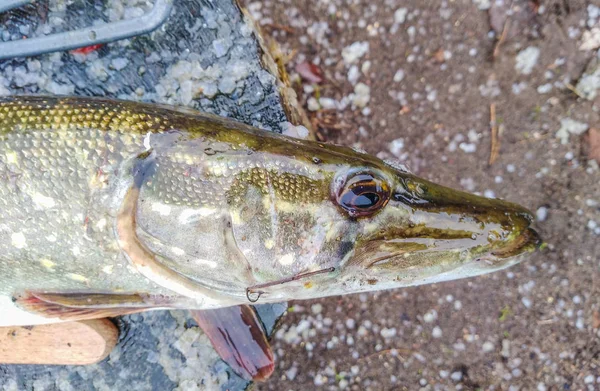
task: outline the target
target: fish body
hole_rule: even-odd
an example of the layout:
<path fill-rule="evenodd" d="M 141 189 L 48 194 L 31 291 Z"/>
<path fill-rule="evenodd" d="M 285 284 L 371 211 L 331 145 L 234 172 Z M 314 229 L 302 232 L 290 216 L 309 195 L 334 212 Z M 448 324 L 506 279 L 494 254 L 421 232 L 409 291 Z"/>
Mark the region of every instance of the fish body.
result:
<path fill-rule="evenodd" d="M 45 302 L 83 306 L 82 297 L 95 309 L 116 307 L 137 309 L 180 308 L 203 310 L 246 304 L 284 301 L 416 285 L 478 275 L 513 265 L 541 243 L 531 226 L 531 213 L 513 203 L 483 198 L 442 187 L 364 153 L 347 148 L 273 134 L 222 118 L 185 109 L 130 102 L 88 98 L 0 97 L 0 315 L 0 325 L 29 324 L 61 319 L 36 312 L 37 307 L 18 304 L 30 292 L 65 294 L 65 302 L 54 296 L 35 296 Z"/>

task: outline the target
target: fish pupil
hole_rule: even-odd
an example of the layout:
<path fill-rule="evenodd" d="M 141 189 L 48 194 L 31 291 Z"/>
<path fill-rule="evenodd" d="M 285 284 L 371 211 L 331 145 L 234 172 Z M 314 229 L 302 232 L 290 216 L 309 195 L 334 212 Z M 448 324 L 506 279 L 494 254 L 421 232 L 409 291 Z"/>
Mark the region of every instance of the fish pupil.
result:
<path fill-rule="evenodd" d="M 360 208 L 369 208 L 375 205 L 379 202 L 380 197 L 377 194 L 373 193 L 364 193 L 362 194 L 357 196 L 354 201 L 355 207 Z"/>

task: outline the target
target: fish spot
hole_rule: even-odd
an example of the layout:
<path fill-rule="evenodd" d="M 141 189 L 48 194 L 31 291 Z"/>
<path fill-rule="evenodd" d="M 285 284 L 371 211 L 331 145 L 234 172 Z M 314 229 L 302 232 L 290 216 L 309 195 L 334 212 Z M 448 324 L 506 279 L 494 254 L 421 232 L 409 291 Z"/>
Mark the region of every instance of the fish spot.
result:
<path fill-rule="evenodd" d="M 50 242 L 55 242 L 57 241 L 57 237 L 54 235 L 50 235 L 46 237 L 46 240 Z"/>
<path fill-rule="evenodd" d="M 113 270 L 113 266 L 111 265 L 107 265 L 102 268 L 102 271 L 107 274 L 112 274 Z"/>
<path fill-rule="evenodd" d="M 286 254 L 279 259 L 279 263 L 282 265 L 287 266 L 293 264 L 295 260 L 295 257 L 293 253 L 290 253 Z"/>
<path fill-rule="evenodd" d="M 79 247 L 78 246 L 74 246 L 71 250 L 72 254 L 75 256 L 79 256 L 81 255 L 81 251 Z"/>
<path fill-rule="evenodd" d="M 37 206 L 41 208 L 47 209 L 52 208 L 56 206 L 56 203 L 54 199 L 37 192 L 31 195 L 31 196 L 33 203 Z"/>
<path fill-rule="evenodd" d="M 78 282 L 88 282 L 89 280 L 88 278 L 82 275 L 73 273 L 67 273 L 66 276 L 71 279 Z"/>
<path fill-rule="evenodd" d="M 180 248 L 176 247 L 172 247 L 171 250 L 175 255 L 180 256 L 181 256 L 186 254 L 184 250 Z"/>
<path fill-rule="evenodd" d="M 243 220 L 239 212 L 237 211 L 232 211 L 230 214 L 231 218 L 231 222 L 235 225 L 239 225 L 243 223 Z"/>
<path fill-rule="evenodd" d="M 17 164 L 18 162 L 18 156 L 16 152 L 14 151 L 8 151 L 10 152 L 6 152 L 6 159 L 7 163 L 12 164 Z"/>
<path fill-rule="evenodd" d="M 160 203 L 153 203 L 152 206 L 152 211 L 156 212 L 163 216 L 169 216 L 171 212 L 171 206 Z"/>
<path fill-rule="evenodd" d="M 11 236 L 11 241 L 12 245 L 16 248 L 21 249 L 25 248 L 27 245 L 25 235 L 21 232 L 16 232 L 18 233 L 13 233 Z"/>
<path fill-rule="evenodd" d="M 52 272 L 54 272 L 54 268 L 56 265 L 54 262 L 48 259 L 44 258 L 43 258 L 39 260 L 40 264 L 47 269 Z"/>
<path fill-rule="evenodd" d="M 264 243 L 265 248 L 270 249 L 272 249 L 274 247 L 275 243 L 273 239 L 266 239 Z"/>
<path fill-rule="evenodd" d="M 198 209 L 186 209 L 181 212 L 178 219 L 181 224 L 188 224 L 192 221 L 195 216 L 199 216 L 204 217 L 214 214 L 216 210 L 212 208 L 207 208 L 203 207 Z"/>
<path fill-rule="evenodd" d="M 151 141 L 150 143 L 151 132 L 148 132 L 144 138 L 143 143 L 143 144 L 147 151 L 151 149 Z"/>
<path fill-rule="evenodd" d="M 192 262 L 199 265 L 205 265 L 209 267 L 214 269 L 217 267 L 217 263 L 214 261 L 203 259 L 193 259 Z"/>
<path fill-rule="evenodd" d="M 99 231 L 103 231 L 106 227 L 107 223 L 107 221 L 105 218 L 101 218 L 95 225 L 95 226 Z"/>

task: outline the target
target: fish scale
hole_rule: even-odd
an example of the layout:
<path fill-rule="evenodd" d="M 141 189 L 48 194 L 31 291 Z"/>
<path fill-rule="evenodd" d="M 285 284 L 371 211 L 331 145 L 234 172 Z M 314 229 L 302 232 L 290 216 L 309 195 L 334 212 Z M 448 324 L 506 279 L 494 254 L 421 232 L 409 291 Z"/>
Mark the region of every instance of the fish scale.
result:
<path fill-rule="evenodd" d="M 101 246 L 102 242 L 114 242 L 114 235 L 108 225 L 101 230 L 93 226 L 90 231 L 96 237 L 96 241 L 86 240 L 82 232 L 86 217 L 95 217 L 96 222 L 103 218 L 110 218 L 110 211 L 97 204 L 91 212 L 89 201 L 92 193 L 89 185 L 90 179 L 95 177 L 97 169 L 104 164 L 104 154 L 109 160 L 119 161 L 122 157 L 104 148 L 97 154 L 82 154 L 82 149 L 68 146 L 64 139 L 52 137 L 53 133 L 46 131 L 37 132 L 20 130 L 16 138 L 12 132 L 2 136 L 4 145 L 0 157 L 3 169 L 16 177 L 12 185 L 4 181 L 0 182 L 0 193 L 5 204 L 0 213 L 0 220 L 4 228 L 0 234 L 0 260 L 4 280 L 0 292 L 5 293 L 20 289 L 47 289 L 46 281 L 48 270 L 40 260 L 49 259 L 57 265 L 51 275 L 54 284 L 58 284 L 65 289 L 86 289 L 91 286 L 100 289 L 137 289 L 139 285 L 145 286 L 149 283 L 128 270 L 126 260 L 121 256 L 117 246 L 107 247 Z M 20 262 L 19 268 L 27 261 L 30 272 L 26 281 L 10 277 L 15 262 Z M 91 139 L 96 137 L 96 131 L 73 130 L 64 132 L 63 137 Z M 109 264 L 123 278 L 113 281 L 101 270 Z M 24 248 L 16 248 L 11 236 L 21 232 L 25 239 Z M 41 140 L 43 146 L 34 147 L 33 140 Z M 96 144 L 80 147 L 95 150 Z M 5 269 L 10 271 L 8 277 L 4 273 Z M 120 150 L 126 146 L 117 144 Z M 72 275 L 83 276 L 74 279 Z M 16 157 L 6 157 L 16 153 Z"/>

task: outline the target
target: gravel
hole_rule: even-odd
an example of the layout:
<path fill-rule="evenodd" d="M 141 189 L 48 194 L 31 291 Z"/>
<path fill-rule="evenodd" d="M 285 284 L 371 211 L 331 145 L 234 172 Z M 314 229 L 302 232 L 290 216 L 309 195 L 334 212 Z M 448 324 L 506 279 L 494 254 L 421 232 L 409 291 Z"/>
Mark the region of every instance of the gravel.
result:
<path fill-rule="evenodd" d="M 297 60 L 318 62 L 329 80 L 315 89 L 298 88 L 303 103 L 324 97 L 347 103 L 329 111 L 343 129 L 321 129 L 326 140 L 358 148 L 386 159 L 400 160 L 417 175 L 450 186 L 519 203 L 533 210 L 547 249 L 522 264 L 494 274 L 420 287 L 318 300 L 333 323 L 331 328 L 315 329 L 314 337 L 304 333 L 290 343 L 278 339 L 276 345 L 282 348 L 286 366 L 299 365 L 292 388 L 314 388 L 313 378 L 335 362 L 336 373 L 346 372 L 347 390 L 409 389 L 438 390 L 454 389 L 519 390 L 589 389 L 584 379 L 599 372 L 594 353 L 600 351 L 597 329 L 592 328 L 600 289 L 597 255 L 600 251 L 596 223 L 600 223 L 600 170 L 587 158 L 586 129 L 600 127 L 600 106 L 586 97 L 596 92 L 593 60 L 598 50 L 579 50 L 587 31 L 595 27 L 600 15 L 598 7 L 569 1 L 569 11 L 559 2 L 541 5 L 534 16 L 525 2 L 516 2 L 509 15 L 513 24 L 495 59 L 490 57 L 501 31 L 490 30 L 490 16 L 502 2 L 484 0 L 430 3 L 413 0 L 358 2 L 352 7 L 338 0 L 318 1 L 284 6 L 267 0 L 261 9 L 265 21 L 295 27 L 295 35 L 277 29 L 273 34 L 286 50 L 298 53 L 288 68 L 293 69 Z M 490 104 L 496 104 L 500 146 L 498 160 L 490 167 Z M 274 377 L 258 389 L 289 389 L 291 384 Z M 358 85 L 369 87 L 367 104 L 360 108 L 356 103 Z M 293 311 L 283 322 L 294 328 L 306 315 Z M 340 379 L 329 374 L 321 389 L 339 389 Z M 317 24 L 323 35 L 303 33 Z M 313 344 L 310 359 L 302 344 Z M 335 335 L 341 342 L 327 348 Z M 503 13 L 507 12 L 511 2 L 504 1 Z"/>

